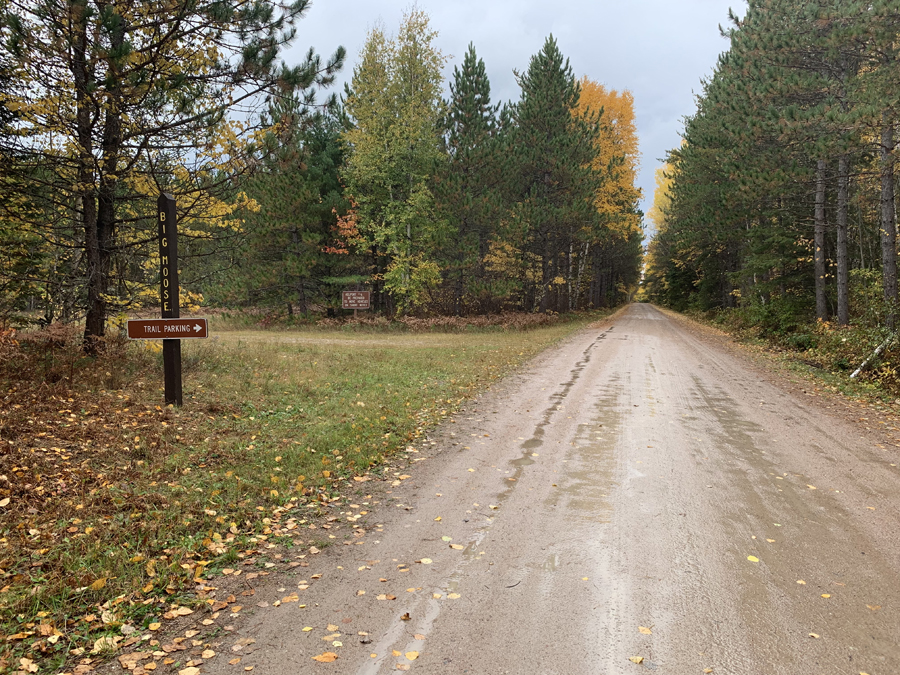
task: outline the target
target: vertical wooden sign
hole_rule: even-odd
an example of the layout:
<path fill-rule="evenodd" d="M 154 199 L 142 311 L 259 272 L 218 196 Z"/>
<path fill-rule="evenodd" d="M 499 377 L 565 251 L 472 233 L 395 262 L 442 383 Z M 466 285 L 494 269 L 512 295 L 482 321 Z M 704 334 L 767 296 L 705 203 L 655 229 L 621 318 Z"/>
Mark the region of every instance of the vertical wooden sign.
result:
<path fill-rule="evenodd" d="M 175 200 L 171 195 L 163 193 L 158 199 L 159 250 L 160 256 L 160 283 L 162 318 L 180 318 L 176 206 Z M 181 342 L 177 339 L 163 339 L 163 352 L 165 387 L 165 403 L 181 406 L 183 401 L 182 382 Z"/>

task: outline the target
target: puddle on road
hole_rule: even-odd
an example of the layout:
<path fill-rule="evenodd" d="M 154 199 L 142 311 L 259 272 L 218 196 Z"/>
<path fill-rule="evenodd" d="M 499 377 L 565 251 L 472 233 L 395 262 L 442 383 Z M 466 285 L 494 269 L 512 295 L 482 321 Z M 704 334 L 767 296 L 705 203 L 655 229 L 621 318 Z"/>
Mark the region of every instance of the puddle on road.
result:
<path fill-rule="evenodd" d="M 543 571 L 550 572 L 554 572 L 558 569 L 560 561 L 558 554 L 554 553 L 549 556 L 540 566 Z"/>
<path fill-rule="evenodd" d="M 494 499 L 498 506 L 506 502 L 515 490 L 526 467 L 536 463 L 532 453 L 543 445 L 545 430 L 590 361 L 592 352 L 615 327 L 610 327 L 589 344 L 571 371 L 569 380 L 560 384 L 560 389 L 549 398 L 550 404 L 545 410 L 530 439 L 521 443 L 522 456 L 508 462 L 514 469 L 505 487 Z M 463 570 L 472 560 L 477 558 L 481 543 L 488 533 L 494 521 L 494 517 L 488 517 L 485 523 L 477 529 L 464 550 L 462 562 L 447 579 L 436 587 L 427 601 L 428 605 L 424 617 L 416 625 L 415 634 L 429 635 L 444 603 L 450 601 L 445 596 L 458 591 Z M 395 645 L 410 628 L 405 622 L 396 620 L 371 650 L 380 656 L 367 662 L 356 671 L 356 675 L 377 675 L 388 660 Z M 421 651 L 424 645 L 423 641 L 413 640 L 406 643 L 400 652 Z M 552 556 L 552 565 L 549 560 L 541 567 L 548 571 L 555 571 L 559 563 L 558 556 Z M 587 447 L 593 443 L 589 439 L 585 439 L 580 447 Z M 602 408 L 606 399 L 601 399 L 595 407 Z M 435 599 L 432 595 L 440 593 L 443 599 Z M 580 426 L 576 446 L 582 436 Z M 582 425 L 593 428 L 596 424 Z M 409 665 L 413 668 L 418 664 L 414 662 Z"/>
<path fill-rule="evenodd" d="M 579 425 L 573 442 L 575 447 L 567 456 L 569 463 L 555 495 L 548 499 L 548 504 L 556 506 L 561 498 L 565 500 L 566 506 L 580 513 L 590 522 L 610 523 L 612 508 L 609 500 L 610 492 L 614 488 L 615 458 L 614 450 L 618 441 L 623 413 L 619 404 L 619 394 L 626 388 L 621 385 L 621 376 L 617 373 L 610 378 L 593 407 L 593 414 L 591 422 Z"/>
<path fill-rule="evenodd" d="M 696 391 L 695 397 L 696 407 L 711 412 L 719 426 L 715 433 L 727 446 L 739 451 L 744 451 L 747 456 L 753 454 L 763 454 L 756 444 L 751 434 L 764 432 L 764 429 L 755 423 L 745 419 L 737 411 L 737 406 L 734 400 L 721 391 L 711 392 L 696 375 L 691 377 Z M 698 421 L 697 417 L 682 416 L 682 421 Z"/>

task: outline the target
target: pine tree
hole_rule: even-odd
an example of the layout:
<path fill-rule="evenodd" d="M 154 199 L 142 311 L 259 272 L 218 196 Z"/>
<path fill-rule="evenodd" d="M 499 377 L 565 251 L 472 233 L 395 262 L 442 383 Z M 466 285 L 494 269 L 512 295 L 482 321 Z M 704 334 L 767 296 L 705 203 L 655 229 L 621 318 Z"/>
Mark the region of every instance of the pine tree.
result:
<path fill-rule="evenodd" d="M 309 115 L 298 101 L 288 98 L 272 104 L 272 116 L 285 133 L 267 140 L 276 145 L 263 161 L 262 166 L 246 184 L 244 189 L 256 208 L 245 215 L 239 251 L 231 253 L 233 262 L 227 278 L 208 285 L 204 295 L 212 302 L 229 305 L 249 303 L 254 306 L 285 306 L 289 314 L 308 311 L 310 304 L 334 305 L 337 292 L 327 280 L 345 274 L 352 265 L 347 257 L 327 253 L 334 236 L 338 217 L 346 214 L 349 209 L 339 177 L 345 149 L 340 139 L 340 125 L 336 116 L 330 113 Z"/>
<path fill-rule="evenodd" d="M 580 98 L 580 89 L 568 60 L 564 58 L 551 34 L 540 52 L 531 59 L 528 70 L 517 77 L 522 93 L 521 100 L 512 107 L 512 125 L 508 145 L 511 158 L 509 193 L 514 204 L 511 219 L 517 229 L 518 245 L 526 289 L 525 306 L 546 311 L 550 309 L 565 310 L 568 306 L 566 275 L 572 248 L 581 229 L 598 217 L 594 201 L 600 177 L 591 165 L 599 126 L 598 119 L 573 116 Z"/>
<path fill-rule="evenodd" d="M 477 55 L 474 46 L 470 44 L 461 67 L 455 67 L 453 80 L 450 84 L 451 98 L 445 104 L 447 111 L 445 126 L 447 162 L 437 192 L 441 207 L 446 215 L 450 233 L 444 273 L 450 284 L 453 313 L 462 314 L 469 304 L 485 310 L 483 303 L 490 301 L 484 265 L 492 236 L 502 215 L 499 185 L 503 170 L 503 156 L 499 138 L 498 105 L 491 105 L 490 85 L 483 62 Z"/>

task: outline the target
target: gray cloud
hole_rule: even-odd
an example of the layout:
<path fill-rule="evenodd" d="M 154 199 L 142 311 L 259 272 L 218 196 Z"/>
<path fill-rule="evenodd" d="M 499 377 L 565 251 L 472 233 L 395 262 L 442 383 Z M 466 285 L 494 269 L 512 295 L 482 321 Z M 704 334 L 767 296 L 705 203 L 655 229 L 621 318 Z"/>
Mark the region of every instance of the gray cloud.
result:
<path fill-rule="evenodd" d="M 554 34 L 578 77 L 585 75 L 615 90 L 629 89 L 634 95 L 642 160 L 638 183 L 644 193 L 643 207 L 646 213 L 652 201 L 655 171 L 666 151 L 678 145 L 683 117 L 695 112 L 694 94 L 700 90 L 701 79 L 711 74 L 719 54 L 727 48 L 727 41 L 720 36 L 719 25 L 726 25 L 729 7 L 743 15 L 745 0 L 550 0 L 459 0 L 453 1 L 419 0 L 418 7 L 428 12 L 433 26 L 440 34 L 437 43 L 444 53 L 453 56 L 444 74 L 449 78 L 471 41 L 485 62 L 495 100 L 516 100 L 520 94 L 512 70 L 525 70 L 531 56 L 540 50 L 548 34 Z M 348 61 L 339 81 L 340 90 L 349 78 L 369 30 L 380 20 L 389 32 L 395 31 L 404 10 L 412 4 L 407 0 L 316 0 L 298 27 L 296 43 L 286 56 L 288 62 L 312 46 L 324 56 L 342 44 L 348 51 Z"/>

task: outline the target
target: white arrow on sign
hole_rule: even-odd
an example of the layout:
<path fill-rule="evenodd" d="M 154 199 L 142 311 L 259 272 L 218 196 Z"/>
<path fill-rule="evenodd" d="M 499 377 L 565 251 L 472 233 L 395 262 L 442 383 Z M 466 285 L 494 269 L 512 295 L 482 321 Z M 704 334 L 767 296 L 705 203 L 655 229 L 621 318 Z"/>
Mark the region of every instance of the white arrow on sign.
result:
<path fill-rule="evenodd" d="M 199 332 L 203 329 L 201 325 L 197 324 L 195 324 L 195 325 L 193 328 L 195 332 Z"/>

